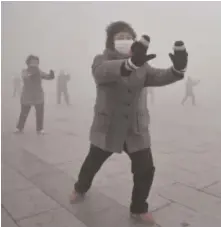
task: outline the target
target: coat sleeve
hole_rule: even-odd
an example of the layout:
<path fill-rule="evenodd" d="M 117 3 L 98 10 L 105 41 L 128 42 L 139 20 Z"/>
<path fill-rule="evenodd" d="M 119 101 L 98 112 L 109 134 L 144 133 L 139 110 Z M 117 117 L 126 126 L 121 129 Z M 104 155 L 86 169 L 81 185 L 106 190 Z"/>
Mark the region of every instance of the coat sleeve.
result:
<path fill-rule="evenodd" d="M 172 67 L 171 67 L 167 69 L 154 68 L 147 64 L 146 67 L 146 72 L 145 87 L 152 86 L 156 86 L 156 87 L 168 85 L 180 80 L 184 78 L 184 73 L 178 72 Z"/>
<path fill-rule="evenodd" d="M 94 59 L 92 66 L 92 74 L 97 84 L 102 84 L 115 82 L 120 79 L 121 75 L 121 66 L 124 61 L 125 60 L 106 60 L 104 56 L 102 55 L 97 55 Z"/>
<path fill-rule="evenodd" d="M 51 75 L 42 71 L 40 71 L 41 77 L 42 79 L 49 80 L 53 80 L 54 78 L 55 77 Z"/>

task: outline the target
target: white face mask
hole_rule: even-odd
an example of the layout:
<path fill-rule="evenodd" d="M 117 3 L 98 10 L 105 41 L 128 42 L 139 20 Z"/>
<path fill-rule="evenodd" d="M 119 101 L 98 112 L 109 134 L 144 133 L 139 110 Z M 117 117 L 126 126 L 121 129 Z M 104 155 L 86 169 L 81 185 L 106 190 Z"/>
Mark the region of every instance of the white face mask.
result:
<path fill-rule="evenodd" d="M 131 45 L 132 45 L 134 41 L 132 39 L 130 40 L 115 40 L 115 49 L 120 53 L 124 54 L 128 54 L 130 53 Z"/>

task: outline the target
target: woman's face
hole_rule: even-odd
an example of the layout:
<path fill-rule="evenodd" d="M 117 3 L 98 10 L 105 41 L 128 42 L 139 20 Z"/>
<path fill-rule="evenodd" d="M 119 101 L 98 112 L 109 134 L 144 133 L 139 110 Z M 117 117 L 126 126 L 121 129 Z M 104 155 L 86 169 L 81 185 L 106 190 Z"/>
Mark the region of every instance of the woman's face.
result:
<path fill-rule="evenodd" d="M 119 40 L 133 40 L 133 38 L 131 34 L 127 32 L 121 32 L 117 33 L 114 37 L 114 41 Z"/>
<path fill-rule="evenodd" d="M 130 33 L 126 32 L 119 32 L 121 33 L 117 33 L 114 37 L 114 46 L 116 51 L 120 53 L 125 55 L 129 55 L 130 57 L 131 53 L 131 47 L 134 41 L 132 35 Z"/>

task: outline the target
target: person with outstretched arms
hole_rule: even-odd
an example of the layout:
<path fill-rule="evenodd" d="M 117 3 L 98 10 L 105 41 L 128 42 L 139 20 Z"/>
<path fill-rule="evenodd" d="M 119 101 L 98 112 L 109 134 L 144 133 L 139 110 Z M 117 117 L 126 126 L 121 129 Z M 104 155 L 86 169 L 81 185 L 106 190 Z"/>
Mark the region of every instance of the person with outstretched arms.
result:
<path fill-rule="evenodd" d="M 131 161 L 131 170 L 133 177 L 133 187 L 131 199 L 130 210 L 131 217 L 142 221 L 146 223 L 155 223 L 154 219 L 152 215 L 149 211 L 149 206 L 147 201 L 154 177 L 155 168 L 152 156 L 149 126 L 150 119 L 148 111 L 144 88 L 164 86 L 174 83 L 183 79 L 187 64 L 187 54 L 183 41 L 175 42 L 174 49 L 174 54 L 169 54 L 172 63 L 171 67 L 164 69 L 155 68 L 150 65 L 149 61 L 155 58 L 155 54 L 146 55 L 150 42 L 150 36 L 144 35 L 137 41 L 134 29 L 127 23 L 122 21 L 118 21 L 111 24 L 107 28 L 107 32 L 106 47 L 103 53 L 95 56 L 92 66 L 92 73 L 96 86 L 97 94 L 94 109 L 94 116 L 90 131 L 90 146 L 88 154 L 84 161 L 79 174 L 69 201 L 73 203 L 86 194 L 91 186 L 95 176 L 105 161 L 112 155 L 124 151 L 129 157 Z"/>

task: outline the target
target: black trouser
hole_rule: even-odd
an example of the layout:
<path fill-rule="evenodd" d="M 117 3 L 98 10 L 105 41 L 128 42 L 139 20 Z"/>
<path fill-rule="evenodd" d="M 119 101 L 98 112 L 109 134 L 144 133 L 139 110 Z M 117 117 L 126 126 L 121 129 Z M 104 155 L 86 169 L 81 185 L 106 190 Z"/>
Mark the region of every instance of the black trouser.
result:
<path fill-rule="evenodd" d="M 130 158 L 132 162 L 132 168 L 134 187 L 133 185 L 132 198 L 130 209 L 131 213 L 137 214 L 144 213 L 148 211 L 148 204 L 145 199 L 147 199 L 152 185 L 155 169 L 153 162 L 152 154 L 150 148 L 141 150 L 130 154 L 127 151 L 126 147 L 124 146 L 126 152 Z M 105 151 L 93 145 L 91 145 L 89 152 L 82 166 L 78 177 L 78 181 L 76 182 L 75 187 L 76 192 L 83 194 L 87 192 L 92 184 L 93 178 L 107 158 L 111 156 L 113 153 Z"/>
<path fill-rule="evenodd" d="M 60 104 L 61 102 L 61 98 L 62 94 L 63 94 L 65 102 L 67 103 L 65 104 L 69 104 L 69 94 L 67 89 L 58 89 L 57 94 L 57 104 Z"/>
<path fill-rule="evenodd" d="M 40 104 L 35 104 L 36 116 L 36 130 L 39 131 L 43 129 L 44 113 L 44 103 Z M 17 127 L 19 130 L 23 130 L 29 113 L 32 105 L 23 105 L 22 103 L 21 107 L 21 111 L 19 119 L 17 126 Z"/>

